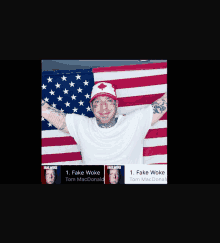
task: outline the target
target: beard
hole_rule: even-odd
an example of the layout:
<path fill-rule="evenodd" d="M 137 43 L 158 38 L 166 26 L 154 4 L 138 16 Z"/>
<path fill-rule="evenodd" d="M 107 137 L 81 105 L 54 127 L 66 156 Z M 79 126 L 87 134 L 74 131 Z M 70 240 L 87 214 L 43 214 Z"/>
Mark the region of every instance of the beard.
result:
<path fill-rule="evenodd" d="M 115 112 L 113 116 L 109 121 L 110 122 L 104 122 L 110 118 L 107 116 L 102 118 L 94 116 L 96 117 L 96 119 L 97 123 L 99 127 L 105 128 L 109 128 L 114 126 L 117 123 L 118 117 L 115 117 L 118 115 L 117 111 L 117 109 L 118 111 L 117 106 L 115 106 Z M 93 108 L 92 110 L 94 115 L 95 115 L 94 112 L 94 106 L 91 108 Z"/>
<path fill-rule="evenodd" d="M 112 127 L 117 123 L 118 119 L 118 116 L 117 118 L 115 114 L 110 120 L 109 122 L 105 123 L 104 123 L 102 119 L 96 118 L 98 126 L 104 128 L 108 128 Z M 106 121 L 108 118 L 107 116 Z"/>

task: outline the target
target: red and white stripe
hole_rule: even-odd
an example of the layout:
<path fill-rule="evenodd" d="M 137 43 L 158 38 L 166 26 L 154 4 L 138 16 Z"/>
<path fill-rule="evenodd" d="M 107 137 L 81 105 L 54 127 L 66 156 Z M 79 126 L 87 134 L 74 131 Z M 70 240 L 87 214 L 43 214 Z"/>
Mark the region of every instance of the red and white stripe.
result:
<path fill-rule="evenodd" d="M 116 87 L 116 91 L 119 103 L 118 114 L 127 114 L 135 110 L 149 105 L 162 96 L 167 90 L 167 63 L 162 63 L 146 64 L 111 67 L 94 68 L 93 71 L 95 84 L 102 81 L 111 83 Z M 42 164 L 67 165 L 82 164 L 82 159 L 81 154 L 75 140 L 67 134 L 57 130 L 42 131 Z M 143 157 L 144 155 L 144 164 L 160 163 L 165 165 L 167 162 L 167 113 L 165 113 L 163 117 L 153 126 L 152 125 L 144 140 Z"/>

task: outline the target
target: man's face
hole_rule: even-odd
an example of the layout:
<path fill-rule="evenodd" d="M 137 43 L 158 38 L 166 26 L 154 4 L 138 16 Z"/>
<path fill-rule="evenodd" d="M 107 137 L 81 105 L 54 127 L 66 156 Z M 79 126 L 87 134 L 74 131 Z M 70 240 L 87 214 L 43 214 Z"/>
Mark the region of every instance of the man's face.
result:
<path fill-rule="evenodd" d="M 108 123 L 112 120 L 114 119 L 118 106 L 118 102 L 117 100 L 115 105 L 114 102 L 115 101 L 111 98 L 107 96 L 100 96 L 93 100 L 93 107 L 91 103 L 90 104 L 91 108 L 96 118 L 102 123 Z"/>
<path fill-rule="evenodd" d="M 118 172 L 119 171 L 115 169 L 111 169 L 113 170 L 110 170 L 109 179 L 110 183 L 113 184 L 117 184 L 119 179 Z"/>
<path fill-rule="evenodd" d="M 48 169 L 47 171 L 46 169 L 46 182 L 49 184 L 53 184 L 55 179 L 55 174 L 54 170 L 52 170 Z"/>

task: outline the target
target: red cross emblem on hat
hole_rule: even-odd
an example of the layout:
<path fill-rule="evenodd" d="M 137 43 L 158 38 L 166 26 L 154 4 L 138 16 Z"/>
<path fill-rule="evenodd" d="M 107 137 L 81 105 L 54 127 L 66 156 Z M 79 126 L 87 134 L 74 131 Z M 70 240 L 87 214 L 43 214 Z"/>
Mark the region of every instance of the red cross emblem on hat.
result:
<path fill-rule="evenodd" d="M 102 83 L 102 84 L 99 85 L 98 88 L 103 90 L 106 86 L 107 87 L 106 85 Z"/>

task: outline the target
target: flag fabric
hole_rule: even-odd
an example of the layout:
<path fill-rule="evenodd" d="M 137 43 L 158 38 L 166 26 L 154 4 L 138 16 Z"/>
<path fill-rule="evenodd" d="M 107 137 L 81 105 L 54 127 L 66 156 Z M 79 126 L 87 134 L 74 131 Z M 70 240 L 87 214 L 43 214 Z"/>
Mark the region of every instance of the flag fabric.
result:
<path fill-rule="evenodd" d="M 90 117 L 94 117 L 93 113 L 91 110 L 89 100 L 90 102 L 92 88 L 94 85 L 94 79 L 92 69 L 80 69 L 72 71 L 70 70 L 46 71 L 42 72 L 42 99 L 46 101 L 50 106 L 60 110 L 65 113 L 73 113 Z M 78 146 L 74 139 L 69 135 L 56 129 L 56 128 L 41 116 L 42 127 L 41 125 L 42 132 L 41 141 L 42 146 L 41 151 L 42 163 L 43 165 L 50 164 L 61 164 L 79 164 L 82 160 L 81 154 Z"/>
<path fill-rule="evenodd" d="M 47 101 L 46 97 L 49 98 L 48 104 L 62 110 L 67 113 L 73 113 L 85 115 L 89 117 L 94 117 L 89 105 L 93 85 L 103 81 L 108 82 L 113 84 L 115 88 L 119 103 L 118 114 L 128 114 L 133 111 L 147 106 L 151 104 L 156 100 L 164 95 L 167 90 L 167 63 L 163 63 L 145 64 L 94 68 L 87 70 L 68 71 L 46 72 L 42 72 L 42 98 Z M 78 164 L 82 164 L 82 157 L 78 146 L 73 138 L 51 126 L 45 119 L 42 123 L 42 164 L 55 164 L 59 165 Z M 144 160 L 144 164 L 167 164 L 167 111 L 156 124 L 150 128 L 144 140 L 143 154 Z M 63 101 L 60 100 L 59 96 L 63 97 Z M 61 84 L 60 89 L 57 84 Z M 55 92 L 54 96 L 51 90 Z M 70 90 L 68 94 L 66 90 Z M 77 77 L 77 74 L 82 78 Z M 70 83 L 75 83 L 74 86 Z"/>

